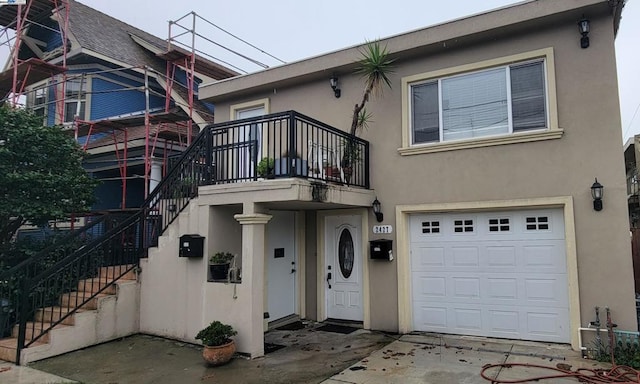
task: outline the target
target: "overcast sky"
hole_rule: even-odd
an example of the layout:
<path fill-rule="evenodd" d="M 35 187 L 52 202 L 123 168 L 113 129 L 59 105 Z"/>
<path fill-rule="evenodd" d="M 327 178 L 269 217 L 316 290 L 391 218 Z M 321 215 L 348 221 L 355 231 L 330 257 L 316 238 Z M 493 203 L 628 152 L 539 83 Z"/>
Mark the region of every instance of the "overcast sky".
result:
<path fill-rule="evenodd" d="M 81 2 L 162 38 L 168 38 L 168 20 L 176 20 L 193 10 L 206 19 L 275 56 L 288 62 L 362 43 L 367 40 L 384 37 L 520 2 L 511 0 L 458 0 L 454 1 L 416 0 L 395 0 L 391 1 L 369 0 L 272 0 L 268 1 L 248 0 L 220 1 L 188 0 L 79 0 Z M 623 140 L 640 132 L 640 79 L 638 41 L 640 34 L 640 1 L 627 1 L 616 44 L 621 106 Z M 225 45 L 249 55 L 269 65 L 277 65 L 277 61 L 242 46 L 225 34 L 201 21 L 197 21 L 196 30 Z M 223 51 L 200 40 L 196 47 L 244 68 L 256 70 L 241 61 L 225 55 Z M 183 25 L 190 26 L 190 21 L 185 20 Z"/>

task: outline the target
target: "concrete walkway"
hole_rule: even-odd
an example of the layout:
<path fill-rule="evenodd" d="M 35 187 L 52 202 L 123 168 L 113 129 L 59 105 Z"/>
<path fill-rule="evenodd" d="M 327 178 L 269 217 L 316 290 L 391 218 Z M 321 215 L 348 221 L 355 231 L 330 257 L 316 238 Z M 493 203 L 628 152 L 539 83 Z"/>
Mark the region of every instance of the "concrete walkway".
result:
<path fill-rule="evenodd" d="M 581 358 L 581 354 L 571 350 L 568 346 L 520 341 L 516 343 L 501 340 L 453 336 L 425 335 L 405 335 L 398 340 L 377 351 L 338 374 L 323 382 L 323 384 L 391 384 L 395 383 L 410 384 L 487 384 L 491 382 L 483 379 L 480 374 L 483 367 L 488 364 L 513 363 L 524 363 L 555 367 L 559 364 L 565 364 L 564 369 L 590 368 L 608 368 L 608 365 Z M 513 367 L 488 370 L 487 375 L 490 379 L 511 380 L 529 379 L 534 377 L 556 374 L 557 372 L 532 368 Z M 558 384 L 579 382 L 574 378 L 556 379 L 543 382 Z"/>
<path fill-rule="evenodd" d="M 227 365 L 213 368 L 206 366 L 201 357 L 201 348 L 190 344 L 144 335 L 138 335 L 34 363 L 27 367 L 4 365 L 8 370 L 0 371 L 0 384 L 69 383 L 76 381 L 89 384 L 164 383 L 228 383 L 239 384 L 276 383 L 375 384 L 379 383 L 464 384 L 489 384 L 479 375 L 485 364 L 512 363 L 528 363 L 554 367 L 559 363 L 570 365 L 573 369 L 607 367 L 593 361 L 582 359 L 579 353 L 570 350 L 568 346 L 540 343 L 514 342 L 468 337 L 432 335 L 427 334 L 399 336 L 361 330 L 345 335 L 317 330 L 318 323 L 307 323 L 307 328 L 295 331 L 271 331 L 265 335 L 267 343 L 283 347 L 262 358 L 253 360 L 237 357 Z M 488 371 L 490 378 L 507 379 L 522 379 L 549 373 L 514 367 Z M 577 383 L 576 379 L 554 379 L 548 383 Z"/>

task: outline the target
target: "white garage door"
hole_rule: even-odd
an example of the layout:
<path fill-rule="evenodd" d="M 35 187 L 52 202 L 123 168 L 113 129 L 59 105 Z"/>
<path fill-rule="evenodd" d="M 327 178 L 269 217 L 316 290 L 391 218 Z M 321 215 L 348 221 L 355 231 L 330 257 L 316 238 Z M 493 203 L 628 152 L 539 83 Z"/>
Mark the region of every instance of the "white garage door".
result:
<path fill-rule="evenodd" d="M 411 216 L 411 255 L 413 324 L 414 330 L 540 341 L 570 342 L 568 292 L 563 214 L 561 209 L 494 212 L 479 212 L 464 214 L 424 214 Z"/>

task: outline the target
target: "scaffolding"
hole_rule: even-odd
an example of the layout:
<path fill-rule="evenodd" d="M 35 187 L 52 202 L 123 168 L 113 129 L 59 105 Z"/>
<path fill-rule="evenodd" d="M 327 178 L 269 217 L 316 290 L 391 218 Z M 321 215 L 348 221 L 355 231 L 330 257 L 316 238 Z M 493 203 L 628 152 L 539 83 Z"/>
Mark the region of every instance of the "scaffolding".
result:
<path fill-rule="evenodd" d="M 214 28 L 284 64 L 283 61 L 265 52 L 192 12 L 174 21 L 169 21 L 166 49 L 155 46 L 132 34 L 131 38 L 149 53 L 165 61 L 164 73 L 147 65 L 113 69 L 93 70 L 79 74 L 70 73 L 66 63 L 70 44 L 68 38 L 71 0 L 28 0 L 26 5 L 0 6 L 0 47 L 5 46 L 9 53 L 6 68 L 0 74 L 0 98 L 14 106 L 27 106 L 42 116 L 45 124 L 62 124 L 86 152 L 93 153 L 100 147 L 113 155 L 112 165 L 118 172 L 121 183 L 121 209 L 125 209 L 127 202 L 127 179 L 144 178 L 144 199 L 148 196 L 158 179 L 151 183 L 152 167 L 159 162 L 165 174 L 169 156 L 184 150 L 201 128 L 212 122 L 212 114 L 205 105 L 198 102 L 196 93 L 198 77 L 217 80 L 248 72 L 227 61 L 196 48 L 196 42 L 200 40 L 246 61 L 258 69 L 269 68 L 265 64 L 235 50 L 226 47 L 212 40 L 210 31 L 203 33 L 196 32 L 196 24 Z M 144 110 L 119 116 L 93 120 L 88 119 L 83 100 L 92 95 L 92 109 L 96 95 L 107 92 L 125 92 L 136 91 L 144 94 Z M 133 75 L 144 80 L 140 85 L 104 91 L 97 91 L 86 86 L 86 77 L 119 73 Z M 59 34 L 61 45 L 44 53 L 27 33 L 32 25 Z M 130 145 L 135 140 L 144 140 L 143 156 L 132 157 Z M 129 173 L 130 166 L 143 163 L 143 175 L 133 175 Z M 151 106 L 150 99 L 164 99 L 164 107 Z M 55 114 L 47 113 L 55 107 Z"/>

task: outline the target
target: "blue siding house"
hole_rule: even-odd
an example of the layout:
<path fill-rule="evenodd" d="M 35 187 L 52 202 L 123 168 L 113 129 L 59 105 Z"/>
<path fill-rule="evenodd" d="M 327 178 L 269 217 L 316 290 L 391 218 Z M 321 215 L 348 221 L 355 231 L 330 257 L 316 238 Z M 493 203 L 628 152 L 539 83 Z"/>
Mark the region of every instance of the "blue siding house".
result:
<path fill-rule="evenodd" d="M 167 62 L 174 58 L 187 56 L 190 52 L 174 47 L 169 53 L 167 40 L 161 39 L 76 1 L 69 0 L 66 42 L 62 40 L 65 9 L 54 9 L 54 2 L 36 1 L 33 7 L 38 7 L 39 21 L 24 29 L 18 57 L 22 61 L 34 59 L 65 68 L 47 79 L 29 83 L 24 91 L 26 105 L 43 118 L 43 123 L 49 125 L 64 125 L 88 154 L 84 167 L 103 183 L 96 190 L 95 210 L 138 208 L 166 170 L 167 159 L 182 152 L 202 127 L 213 121 L 213 105 L 197 101 L 198 84 L 235 76 L 237 72 L 201 57 L 190 57 L 198 62 L 198 70 L 190 75 L 183 62 Z M 9 19 L 12 8 L 2 7 L 0 11 L 0 21 Z M 189 83 L 196 95 L 189 101 Z"/>

